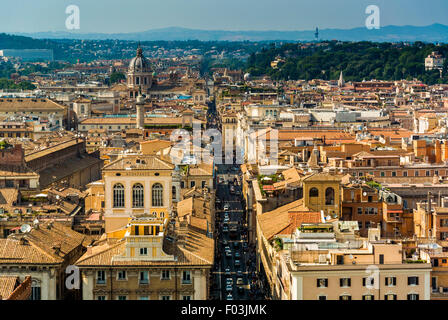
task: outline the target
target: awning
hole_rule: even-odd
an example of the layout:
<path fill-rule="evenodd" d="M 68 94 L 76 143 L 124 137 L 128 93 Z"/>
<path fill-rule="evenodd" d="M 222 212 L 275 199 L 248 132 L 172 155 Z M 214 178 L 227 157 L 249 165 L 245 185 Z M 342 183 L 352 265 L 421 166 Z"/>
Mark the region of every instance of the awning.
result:
<path fill-rule="evenodd" d="M 391 213 L 403 213 L 403 210 L 389 210 L 386 212 Z"/>
<path fill-rule="evenodd" d="M 36 198 L 42 197 L 43 199 L 43 197 L 47 197 L 47 194 L 46 194 L 40 193 L 42 194 L 38 194 L 33 197 Z"/>

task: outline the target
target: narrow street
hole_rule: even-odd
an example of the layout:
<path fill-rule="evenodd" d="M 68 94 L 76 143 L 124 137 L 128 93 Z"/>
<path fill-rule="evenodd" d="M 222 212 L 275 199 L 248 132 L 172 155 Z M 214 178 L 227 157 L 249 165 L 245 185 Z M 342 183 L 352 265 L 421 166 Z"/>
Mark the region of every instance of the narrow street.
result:
<path fill-rule="evenodd" d="M 259 280 L 255 271 L 255 248 L 248 246 L 247 237 L 248 234 L 245 207 L 244 198 L 242 194 L 241 179 L 241 171 L 239 165 L 227 165 L 217 165 L 216 208 L 216 240 L 215 265 L 213 270 L 211 294 L 213 299 L 226 300 L 263 300 L 264 296 L 259 288 Z M 220 129 L 214 104 L 210 103 L 209 107 L 208 128 L 212 127 Z"/>

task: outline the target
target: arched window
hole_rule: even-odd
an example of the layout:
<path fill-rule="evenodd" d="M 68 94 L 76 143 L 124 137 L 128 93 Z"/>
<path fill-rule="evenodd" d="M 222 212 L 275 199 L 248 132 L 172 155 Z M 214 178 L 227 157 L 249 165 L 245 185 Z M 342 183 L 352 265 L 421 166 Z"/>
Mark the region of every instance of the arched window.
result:
<path fill-rule="evenodd" d="M 135 184 L 132 189 L 133 208 L 143 208 L 144 206 L 144 188 L 142 184 L 138 183 L 139 184 Z"/>
<path fill-rule="evenodd" d="M 172 186 L 172 199 L 177 199 L 177 194 L 176 187 L 174 186 Z"/>
<path fill-rule="evenodd" d="M 317 197 L 319 196 L 319 192 L 317 188 L 314 187 L 310 189 L 309 193 L 309 197 Z"/>
<path fill-rule="evenodd" d="M 159 207 L 163 206 L 163 187 L 161 184 L 157 183 L 152 186 L 152 206 Z"/>
<path fill-rule="evenodd" d="M 122 208 L 125 206 L 124 195 L 124 187 L 122 184 L 118 183 L 113 186 L 113 207 L 116 208 Z"/>
<path fill-rule="evenodd" d="M 330 187 L 326 189 L 325 194 L 325 204 L 328 205 L 334 205 L 334 189 Z"/>

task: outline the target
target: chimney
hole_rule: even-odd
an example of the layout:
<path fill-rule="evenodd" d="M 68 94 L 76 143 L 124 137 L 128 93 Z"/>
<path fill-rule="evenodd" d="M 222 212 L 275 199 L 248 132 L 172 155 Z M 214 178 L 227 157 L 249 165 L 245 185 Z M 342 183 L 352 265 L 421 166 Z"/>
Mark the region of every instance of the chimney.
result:
<path fill-rule="evenodd" d="M 52 249 L 54 249 L 56 255 L 60 255 L 59 254 L 61 251 L 61 244 L 57 244 L 53 246 Z"/>
<path fill-rule="evenodd" d="M 52 229 L 53 225 L 53 221 L 50 221 L 47 225 L 47 229 L 50 230 Z"/>

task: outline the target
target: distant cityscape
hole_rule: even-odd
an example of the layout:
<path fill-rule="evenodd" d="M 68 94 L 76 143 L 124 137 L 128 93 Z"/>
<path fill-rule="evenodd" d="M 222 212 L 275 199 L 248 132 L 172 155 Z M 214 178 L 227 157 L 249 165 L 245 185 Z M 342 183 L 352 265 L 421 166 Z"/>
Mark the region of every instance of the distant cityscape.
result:
<path fill-rule="evenodd" d="M 327 300 L 448 300 L 448 45 L 441 41 L 358 41 L 323 39 L 325 32 L 316 27 L 308 40 L 269 39 L 232 41 L 182 39 L 176 40 L 32 38 L 24 35 L 0 34 L 0 300 L 212 300 L 216 301 Z"/>

